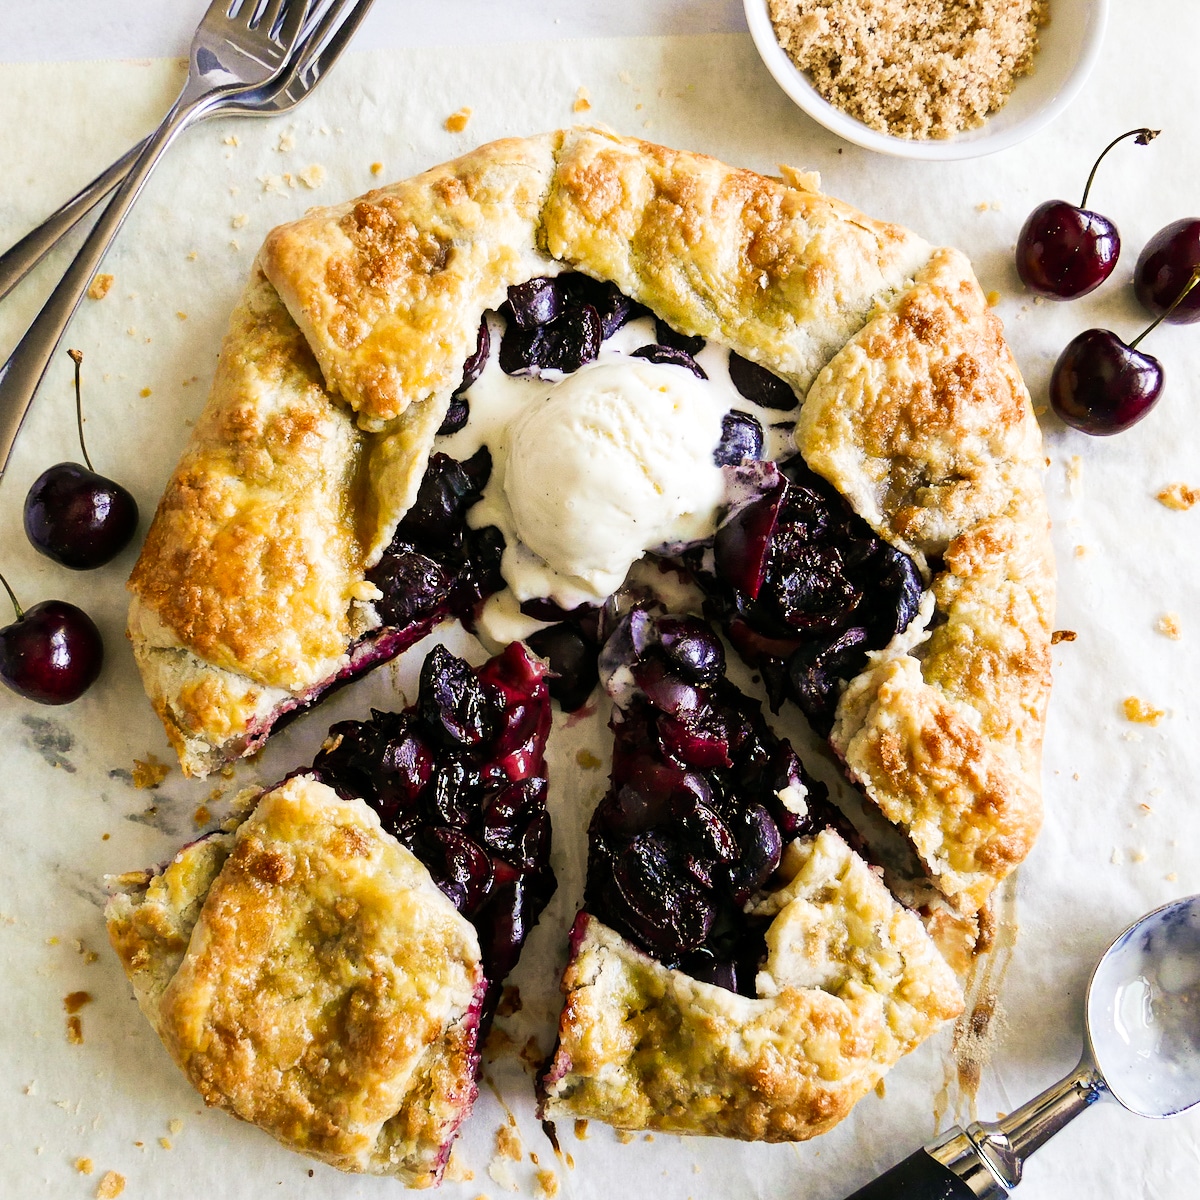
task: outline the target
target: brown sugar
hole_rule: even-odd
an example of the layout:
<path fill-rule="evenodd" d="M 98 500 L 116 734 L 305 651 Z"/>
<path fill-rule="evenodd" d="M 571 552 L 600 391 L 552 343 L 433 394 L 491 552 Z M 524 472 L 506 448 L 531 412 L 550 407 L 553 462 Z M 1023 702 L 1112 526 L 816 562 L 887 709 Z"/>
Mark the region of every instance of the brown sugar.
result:
<path fill-rule="evenodd" d="M 1048 0 L 768 0 L 771 18 L 779 43 L 824 99 L 874 129 L 908 139 L 944 138 L 979 125 L 1008 98 L 1018 78 L 1032 70 L 1039 29 L 1048 20 Z"/>

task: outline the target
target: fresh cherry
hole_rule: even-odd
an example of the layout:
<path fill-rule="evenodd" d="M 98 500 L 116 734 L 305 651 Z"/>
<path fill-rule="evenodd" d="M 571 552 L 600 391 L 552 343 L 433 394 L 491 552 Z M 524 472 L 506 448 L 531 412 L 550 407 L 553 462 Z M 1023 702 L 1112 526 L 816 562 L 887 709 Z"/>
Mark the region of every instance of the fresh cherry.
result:
<path fill-rule="evenodd" d="M 1052 407 L 1064 422 L 1086 433 L 1103 436 L 1121 432 L 1139 421 L 1158 400 L 1163 390 L 1164 376 L 1162 365 L 1155 357 L 1137 351 L 1138 344 L 1179 305 L 1200 281 L 1199 265 L 1171 306 L 1128 346 L 1110 330 L 1088 329 L 1071 341 L 1059 357 L 1051 376 L 1050 395 Z"/>
<path fill-rule="evenodd" d="M 1191 293 L 1167 316 L 1167 311 L 1194 269 L 1200 265 L 1200 218 L 1185 218 L 1167 225 L 1152 237 L 1139 256 L 1134 273 L 1134 286 L 1137 299 L 1153 316 L 1162 316 L 1170 323 L 1187 324 L 1200 320 L 1200 290 Z"/>
<path fill-rule="evenodd" d="M 67 704 L 79 698 L 98 677 L 103 661 L 103 644 L 99 630 L 87 614 L 74 605 L 58 600 L 43 601 L 26 611 L 22 610 L 6 580 L 0 574 L 0 579 L 14 607 L 16 618 L 14 622 L 0 629 L 0 678 L 10 689 L 27 698 L 46 705 Z"/>
<path fill-rule="evenodd" d="M 1093 166 L 1078 207 L 1061 200 L 1048 201 L 1035 208 L 1023 226 L 1017 241 L 1016 264 L 1019 276 L 1029 289 L 1046 298 L 1059 300 L 1072 299 L 1088 294 L 1106 280 L 1115 267 L 1120 251 L 1120 236 L 1115 224 L 1105 216 L 1086 209 L 1087 198 L 1099 164 L 1111 148 L 1130 136 L 1140 145 L 1146 145 L 1156 137 L 1159 131 L 1142 128 L 1121 135 L 1106 146 Z"/>
<path fill-rule="evenodd" d="M 29 540 L 38 551 L 68 568 L 82 570 L 96 568 L 112 560 L 132 539 L 138 524 L 138 508 L 133 496 L 122 486 L 94 471 L 84 442 L 80 390 L 81 351 L 69 350 L 69 354 L 75 364 L 76 409 L 81 449 L 87 466 L 68 461 L 56 464 L 42 473 L 29 490 L 24 504 L 24 527 Z"/>

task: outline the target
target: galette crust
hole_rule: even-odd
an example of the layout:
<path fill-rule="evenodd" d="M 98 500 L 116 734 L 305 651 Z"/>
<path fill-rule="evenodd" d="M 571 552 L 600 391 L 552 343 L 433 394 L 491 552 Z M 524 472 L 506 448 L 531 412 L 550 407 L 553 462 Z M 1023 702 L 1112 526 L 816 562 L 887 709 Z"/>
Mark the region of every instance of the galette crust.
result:
<path fill-rule="evenodd" d="M 362 801 L 343 801 L 325 786 L 301 775 L 266 793 L 236 833 L 215 835 L 185 848 L 161 873 L 128 880 L 106 909 L 110 938 L 134 986 L 138 1002 L 173 1058 L 207 1102 L 261 1127 L 286 1145 L 344 1170 L 395 1176 L 411 1186 L 429 1186 L 439 1180 L 453 1135 L 475 1098 L 476 1032 L 484 982 L 476 935 L 410 852 L 381 830 L 378 818 Z"/>
<path fill-rule="evenodd" d="M 963 1008 L 960 988 L 917 918 L 898 905 L 873 871 L 833 831 L 793 843 L 784 862 L 793 879 L 758 907 L 774 919 L 767 933 L 768 957 L 758 980 L 759 998 L 745 997 L 662 966 L 590 915 L 581 913 L 573 932 L 572 955 L 561 984 L 565 998 L 556 1053 L 544 1079 L 543 1115 L 550 1119 L 573 1117 L 601 1119 L 619 1128 L 735 1137 L 747 1140 L 792 1141 L 818 1136 L 842 1119 L 896 1061 Z"/>
<path fill-rule="evenodd" d="M 831 740 L 853 778 L 889 819 L 906 832 L 935 882 L 959 913 L 972 914 L 1032 846 L 1041 822 L 1040 771 L 1042 737 L 1049 690 L 1054 570 L 1041 474 L 1043 466 L 1040 436 L 1028 395 L 1008 347 L 964 256 L 944 248 L 918 273 L 913 287 L 876 316 L 827 364 L 808 393 L 797 425 L 796 442 L 810 466 L 833 483 L 880 535 L 914 556 L 929 571 L 936 607 L 930 637 L 905 653 L 880 653 L 842 695 Z"/>

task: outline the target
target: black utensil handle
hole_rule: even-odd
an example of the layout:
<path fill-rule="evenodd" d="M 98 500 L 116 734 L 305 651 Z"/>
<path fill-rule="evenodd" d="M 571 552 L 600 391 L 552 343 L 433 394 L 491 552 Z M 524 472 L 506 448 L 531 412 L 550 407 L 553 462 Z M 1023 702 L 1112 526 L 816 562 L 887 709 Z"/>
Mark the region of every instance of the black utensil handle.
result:
<path fill-rule="evenodd" d="M 847 1200 L 977 1200 L 976 1194 L 961 1178 L 922 1148 L 845 1199 Z"/>

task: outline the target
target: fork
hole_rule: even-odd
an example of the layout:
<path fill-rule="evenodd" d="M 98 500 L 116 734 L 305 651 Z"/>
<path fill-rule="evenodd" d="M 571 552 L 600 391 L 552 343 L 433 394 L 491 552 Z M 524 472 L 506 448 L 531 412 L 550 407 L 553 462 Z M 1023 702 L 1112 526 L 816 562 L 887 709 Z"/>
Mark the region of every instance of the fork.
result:
<path fill-rule="evenodd" d="M 6 469 L 15 439 L 34 395 L 64 331 L 99 264 L 162 152 L 186 126 L 220 101 L 261 88 L 280 78 L 290 65 L 308 5 L 300 0 L 213 0 L 193 37 L 189 59 L 189 73 L 181 94 L 147 144 L 50 297 L 0 371 L 0 479 Z"/>
<path fill-rule="evenodd" d="M 310 12 L 301 31 L 295 62 L 277 82 L 241 95 L 224 98 L 200 114 L 199 119 L 224 115 L 271 116 L 288 112 L 313 91 L 340 56 L 375 0 L 332 0 L 325 12 Z M 0 299 L 4 298 L 78 222 L 124 179 L 149 139 L 141 141 L 63 205 L 59 209 L 0 256 Z"/>

